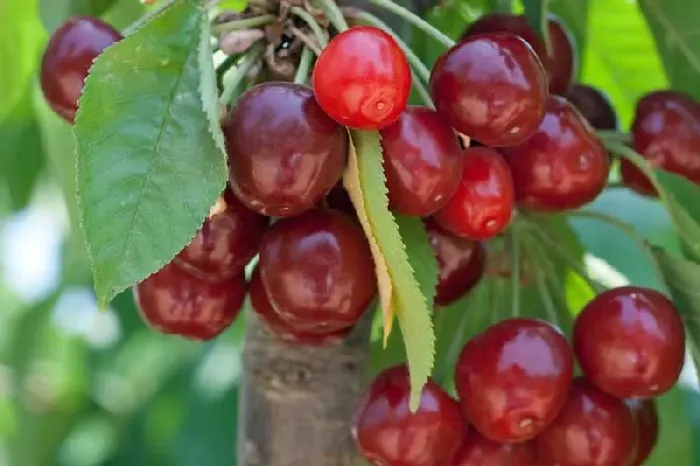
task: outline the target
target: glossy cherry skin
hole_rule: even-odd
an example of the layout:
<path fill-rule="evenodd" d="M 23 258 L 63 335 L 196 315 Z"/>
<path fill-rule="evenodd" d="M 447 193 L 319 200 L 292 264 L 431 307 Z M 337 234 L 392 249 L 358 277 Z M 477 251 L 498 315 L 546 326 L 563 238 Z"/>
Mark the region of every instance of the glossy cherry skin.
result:
<path fill-rule="evenodd" d="M 636 447 L 636 435 L 634 422 L 630 411 L 625 405 L 624 401 L 602 392 L 583 378 L 577 378 L 574 382 L 565 405 L 556 419 L 535 441 L 540 466 L 627 466 L 634 456 Z"/>
<path fill-rule="evenodd" d="M 520 145 L 502 149 L 511 168 L 517 203 L 524 208 L 544 212 L 560 212 L 579 208 L 596 198 L 603 190 L 607 181 L 609 170 L 609 157 L 592 128 L 580 113 L 566 99 L 556 96 L 550 96 L 547 101 L 545 116 L 537 130 L 529 140 Z"/>
<path fill-rule="evenodd" d="M 480 433 L 489 439 L 500 442 L 522 442 L 534 438 L 548 426 L 557 415 L 566 401 L 573 376 L 573 357 L 567 341 L 559 331 L 546 322 L 527 318 L 501 320 L 465 345 L 456 364 L 455 383 L 463 411 L 467 418 Z"/>
<path fill-rule="evenodd" d="M 174 259 L 179 266 L 188 270 L 191 274 L 210 280 L 222 280 L 238 275 L 257 253 L 264 232 L 268 229 L 269 219 L 252 211 L 242 204 L 234 194 L 227 188 L 210 215 L 192 240 Z"/>
<path fill-rule="evenodd" d="M 537 33 L 527 23 L 525 16 L 502 13 L 491 13 L 483 16 L 472 24 L 462 37 L 467 37 L 482 34 L 498 32 L 508 32 L 522 37 L 535 51 L 546 69 L 550 92 L 554 94 L 565 95 L 569 89 L 579 61 L 573 45 L 573 37 L 559 19 L 551 14 L 548 20 L 548 29 L 552 52 L 548 54 L 545 44 Z"/>
<path fill-rule="evenodd" d="M 371 252 L 362 228 L 350 218 L 338 211 L 321 209 L 308 212 L 300 216 L 281 220 L 275 223 L 264 237 L 261 245 L 259 266 L 263 283 L 273 306 L 283 318 L 296 329 L 318 334 L 334 333 L 352 327 L 365 311 L 377 292 L 376 276 Z"/>
<path fill-rule="evenodd" d="M 436 111 L 423 107 L 411 106 L 406 109 L 395 123 L 381 130 L 384 166 L 390 207 L 393 211 L 404 215 L 425 217 L 432 214 L 446 204 L 457 188 L 463 165 L 462 150 L 452 129 Z"/>
<path fill-rule="evenodd" d="M 580 84 L 576 84 L 571 87 L 566 97 L 579 111 L 596 130 L 618 130 L 618 122 L 617 115 L 608 96 L 598 89 L 588 85 Z"/>
<path fill-rule="evenodd" d="M 471 429 L 463 441 L 451 465 L 452 466 L 536 466 L 536 457 L 533 443 L 529 442 L 513 444 L 508 444 L 495 442 L 484 437 L 474 429 Z"/>
<path fill-rule="evenodd" d="M 257 85 L 243 94 L 222 126 L 227 146 L 231 187 L 240 200 L 251 209 L 261 214 L 280 217 L 297 215 L 314 207 L 339 180 L 345 167 L 349 146 L 347 130 L 328 117 L 315 101 L 313 94 L 308 87 L 292 83 L 270 82 Z"/>
<path fill-rule="evenodd" d="M 54 31 L 46 47 L 41 64 L 40 77 L 41 87 L 46 100 L 50 106 L 56 113 L 67 121 L 73 123 L 78 107 L 78 100 L 82 93 L 85 80 L 94 60 L 109 46 L 122 39 L 122 35 L 108 24 L 97 18 L 82 16 L 78 16 L 70 19 Z"/>
<path fill-rule="evenodd" d="M 650 289 L 632 286 L 625 286 L 604 291 L 588 303 L 577 317 L 573 330 L 573 342 L 574 350 L 582 370 L 589 380 L 600 389 L 620 398 L 657 396 L 669 390 L 676 382 L 683 366 L 685 351 L 685 340 L 683 324 L 673 305 L 663 294 Z"/>
<path fill-rule="evenodd" d="M 518 144 L 528 139 L 537 128 L 544 114 L 544 105 L 547 94 L 547 85 L 545 73 L 541 63 L 530 46 L 520 38 L 512 34 L 497 33 L 470 37 L 455 45 L 439 58 L 433 67 L 430 78 L 431 94 L 437 109 L 455 130 L 488 146 L 508 146 Z"/>
<path fill-rule="evenodd" d="M 684 177 L 695 183 L 700 185 L 700 105 L 680 92 L 665 90 L 650 93 L 638 101 L 631 131 L 632 135 L 632 147 L 656 166 Z M 628 161 L 622 158 L 620 167 L 622 181 L 629 187 L 643 195 L 656 196 L 656 192 L 652 185 L 640 171 Z"/>
<path fill-rule="evenodd" d="M 654 399 L 627 399 L 625 401 L 632 414 L 637 430 L 637 445 L 635 459 L 629 466 L 641 466 L 647 460 L 657 443 L 659 432 L 659 424 L 657 407 Z"/>
<path fill-rule="evenodd" d="M 486 263 L 486 250 L 481 242 L 453 235 L 443 229 L 432 220 L 427 220 L 425 223 L 432 247 L 435 253 L 439 269 L 438 283 L 434 303 L 439 306 L 445 306 L 455 301 L 475 287 L 484 274 Z"/>
<path fill-rule="evenodd" d="M 203 341 L 212 339 L 228 328 L 239 314 L 245 297 L 245 278 L 242 272 L 235 277 L 220 281 L 209 281 L 198 279 L 172 262 L 134 287 L 135 300 L 143 319 L 154 328 L 163 333 L 180 335 L 188 339 Z"/>
<path fill-rule="evenodd" d="M 464 163 L 459 184 L 456 191 L 445 206 L 434 215 L 435 221 L 446 230 L 456 235 L 478 240 L 492 238 L 507 227 L 512 216 L 514 205 L 514 192 L 510 168 L 502 156 L 494 150 L 486 147 L 474 147 L 466 150 L 464 154 Z"/>
<path fill-rule="evenodd" d="M 319 104 L 328 115 L 341 125 L 363 129 L 380 129 L 394 123 L 406 108 L 411 88 L 411 71 L 406 57 L 394 39 L 381 29 L 369 26 L 357 26 L 336 35 L 323 50 L 314 67 L 312 78 L 313 90 Z"/>
<path fill-rule="evenodd" d="M 412 414 L 409 409 L 410 387 L 408 371 L 405 366 L 396 366 L 382 372 L 375 378 L 361 400 L 355 412 L 352 431 L 361 454 L 375 466 L 425 466 L 450 465 L 467 429 L 467 425 L 461 415 L 458 403 L 430 379 L 424 387 L 417 412 Z"/>

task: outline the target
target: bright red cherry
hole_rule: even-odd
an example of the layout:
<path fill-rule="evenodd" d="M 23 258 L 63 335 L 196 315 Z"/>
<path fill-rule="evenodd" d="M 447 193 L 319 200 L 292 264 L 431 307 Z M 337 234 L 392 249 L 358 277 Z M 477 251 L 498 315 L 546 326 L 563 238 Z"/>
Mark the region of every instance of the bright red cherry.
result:
<path fill-rule="evenodd" d="M 437 109 L 454 129 L 488 146 L 508 146 L 518 144 L 528 139 L 537 128 L 544 114 L 544 105 L 547 94 L 546 76 L 542 65 L 531 47 L 523 39 L 511 34 L 497 33 L 470 37 L 455 45 L 439 58 L 432 70 L 430 80 L 431 93 Z"/>
<path fill-rule="evenodd" d="M 335 36 L 324 49 L 315 64 L 312 77 L 313 91 L 319 104 L 328 115 L 342 125 L 362 129 L 380 129 L 394 123 L 405 109 L 409 98 L 411 86 L 411 71 L 407 60 L 402 50 L 392 37 L 381 29 L 369 26 L 358 26 L 349 29 Z"/>
<path fill-rule="evenodd" d="M 435 303 L 439 306 L 445 306 L 455 301 L 468 292 L 479 282 L 485 270 L 486 262 L 486 252 L 482 243 L 468 238 L 458 237 L 447 232 L 433 221 L 428 219 L 426 225 L 432 247 L 436 256 L 439 268 L 439 275 Z"/>
<path fill-rule="evenodd" d="M 259 264 L 261 276 L 271 302 L 281 317 L 296 329 L 319 334 L 335 333 L 353 326 L 365 311 L 377 292 L 375 273 L 371 252 L 362 228 L 350 218 L 338 211 L 330 210 L 314 210 L 300 216 L 280 220 L 273 225 L 264 237 L 261 247 Z"/>
<path fill-rule="evenodd" d="M 349 145 L 347 130 L 328 117 L 316 102 L 310 88 L 297 84 L 281 82 L 270 82 L 257 85 L 244 93 L 238 100 L 235 107 L 223 124 L 223 131 L 226 138 L 231 186 L 238 198 L 251 209 L 261 214 L 280 217 L 297 215 L 314 207 L 339 180 L 345 167 Z"/>
<path fill-rule="evenodd" d="M 45 50 L 41 65 L 40 78 L 42 90 L 47 102 L 56 113 L 72 124 L 78 108 L 78 100 L 82 93 L 85 80 L 94 60 L 109 46 L 122 39 L 122 35 L 108 24 L 97 18 L 81 16 L 71 18 L 56 30 L 52 35 Z"/>
<path fill-rule="evenodd" d="M 684 362 L 685 340 L 683 324 L 671 301 L 659 292 L 641 287 L 626 286 L 604 291 L 588 303 L 577 317 L 573 330 L 573 346 L 582 371 L 595 386 L 619 398 L 658 396 L 671 388 L 678 379 Z"/>
<path fill-rule="evenodd" d="M 534 446 L 531 442 L 512 444 L 501 443 L 495 442 L 484 437 L 472 428 L 468 433 L 452 463 L 451 466 L 536 466 L 536 458 Z"/>
<path fill-rule="evenodd" d="M 228 328 L 239 314 L 245 297 L 245 278 L 243 273 L 223 281 L 207 281 L 194 277 L 172 262 L 134 287 L 135 300 L 143 319 L 154 328 L 165 334 L 176 334 L 192 340 L 204 341 L 212 339 Z"/>
<path fill-rule="evenodd" d="M 618 121 L 616 113 L 608 96 L 598 89 L 592 86 L 581 84 L 575 84 L 571 88 L 566 97 L 575 106 L 591 125 L 594 128 L 598 130 L 617 130 L 618 126 Z"/>
<path fill-rule="evenodd" d="M 360 402 L 356 410 L 353 423 L 353 434 L 362 455 L 375 466 L 425 466 L 450 465 L 466 431 L 467 426 L 460 412 L 459 405 L 433 381 L 429 379 L 422 392 L 418 411 L 412 415 L 409 409 L 410 387 L 408 369 L 404 366 L 396 366 L 381 373 L 375 378 Z"/>
<path fill-rule="evenodd" d="M 649 93 L 638 101 L 631 132 L 633 140 L 632 145 L 634 149 L 658 167 L 682 176 L 697 184 L 700 184 L 700 105 L 685 95 L 676 91 L 665 90 Z M 621 179 L 627 186 L 644 195 L 656 196 L 656 191 L 646 177 L 628 161 L 621 159 Z"/>
<path fill-rule="evenodd" d="M 657 443 L 659 432 L 659 424 L 657 407 L 654 399 L 627 399 L 625 402 L 632 413 L 637 429 L 637 446 L 635 459 L 629 466 L 641 466 L 647 460 Z"/>
<path fill-rule="evenodd" d="M 565 405 L 556 419 L 535 441 L 540 466 L 628 466 L 634 455 L 636 447 L 636 435 L 634 422 L 629 410 L 622 401 L 599 390 L 583 378 L 577 378 L 574 382 Z"/>
<path fill-rule="evenodd" d="M 446 204 L 457 188 L 463 164 L 462 151 L 458 141 L 452 129 L 436 111 L 424 107 L 410 106 L 402 114 L 397 122 L 381 130 L 384 165 L 390 208 L 399 214 L 424 217 L 432 214 Z"/>
<path fill-rule="evenodd" d="M 576 69 L 578 65 L 578 61 L 573 44 L 573 37 L 559 19 L 551 14 L 548 20 L 548 29 L 551 48 L 549 53 L 539 34 L 529 26 L 524 15 L 516 15 L 504 13 L 491 13 L 483 16 L 472 24 L 462 37 L 467 37 L 482 34 L 498 32 L 508 32 L 522 37 L 535 51 L 546 68 L 549 85 L 549 91 L 554 94 L 565 95 L 569 89 Z"/>
<path fill-rule="evenodd" d="M 596 198 L 603 190 L 607 181 L 609 170 L 609 157 L 592 128 L 579 112 L 566 99 L 556 96 L 550 96 L 547 101 L 545 116 L 536 132 L 529 140 L 518 146 L 502 149 L 511 168 L 517 201 L 521 206 L 535 211 L 550 212 L 559 212 L 579 208 Z"/>
<path fill-rule="evenodd" d="M 453 234 L 477 240 L 491 238 L 506 228 L 510 221 L 514 206 L 514 191 L 510 168 L 502 156 L 494 150 L 486 147 L 472 147 L 465 151 L 460 183 L 455 193 L 444 207 L 434 215 L 435 221 L 442 227 Z"/>
<path fill-rule="evenodd" d="M 188 270 L 191 274 L 212 280 L 221 280 L 238 275 L 257 253 L 262 237 L 268 226 L 269 219 L 250 210 L 241 203 L 228 188 L 219 199 L 212 212 L 190 243 L 173 259 L 179 266 Z"/>
<path fill-rule="evenodd" d="M 546 322 L 527 318 L 501 320 L 465 345 L 456 364 L 455 383 L 463 411 L 467 418 L 480 433 L 489 439 L 500 442 L 522 442 L 534 438 L 548 426 L 557 415 L 566 401 L 573 376 L 573 356 L 566 340 L 559 331 Z"/>

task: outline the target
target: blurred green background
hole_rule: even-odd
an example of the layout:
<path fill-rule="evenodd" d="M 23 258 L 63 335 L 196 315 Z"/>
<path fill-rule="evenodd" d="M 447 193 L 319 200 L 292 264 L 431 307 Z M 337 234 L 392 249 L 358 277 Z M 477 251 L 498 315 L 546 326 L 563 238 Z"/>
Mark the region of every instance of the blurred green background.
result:
<path fill-rule="evenodd" d="M 49 32 L 73 14 L 99 14 L 121 29 L 145 12 L 139 0 L 0 0 L 0 466 L 98 466 L 230 466 L 235 464 L 237 396 L 244 317 L 214 343 L 198 344 L 160 335 L 145 328 L 136 313 L 130 292 L 117 298 L 108 312 L 98 313 L 91 288 L 89 267 L 75 219 L 73 142 L 70 127 L 48 110 L 37 87 L 36 70 Z M 581 56 L 580 80 L 603 88 L 612 97 L 625 129 L 629 125 L 637 98 L 646 91 L 668 86 L 668 78 L 639 4 L 628 0 L 552 0 L 549 7 L 565 20 L 577 39 Z M 662 439 L 649 464 L 679 466 L 700 465 L 700 451 L 693 457 L 693 449 L 700 449 L 700 402 L 694 369 L 687 367 L 679 387 L 660 400 Z M 582 220 L 574 224 L 590 254 L 603 259 L 621 274 L 612 278 L 661 288 L 643 254 L 616 229 Z M 615 188 L 596 201 L 593 208 L 630 222 L 654 242 L 674 249 L 678 248 L 667 215 L 656 203 Z M 454 37 L 493 3 L 485 0 L 445 0 L 428 14 L 429 20 Z M 443 50 L 416 34 L 412 43 L 429 63 Z M 647 1 L 647 11 L 659 2 Z M 609 273 L 599 267 L 593 273 Z"/>

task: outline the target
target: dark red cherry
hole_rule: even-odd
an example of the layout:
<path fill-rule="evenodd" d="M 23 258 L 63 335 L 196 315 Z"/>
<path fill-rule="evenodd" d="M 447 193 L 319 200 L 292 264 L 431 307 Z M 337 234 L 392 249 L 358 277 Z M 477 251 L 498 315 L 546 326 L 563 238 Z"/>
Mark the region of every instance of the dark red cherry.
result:
<path fill-rule="evenodd" d="M 206 281 L 195 277 L 172 262 L 134 287 L 135 300 L 143 319 L 154 328 L 163 333 L 179 335 L 192 340 L 210 340 L 228 328 L 239 314 L 245 297 L 245 278 L 242 272 L 235 277 L 220 281 Z"/>
<path fill-rule="evenodd" d="M 108 24 L 97 18 L 82 16 L 71 18 L 56 30 L 52 35 L 47 45 L 42 59 L 40 75 L 41 87 L 46 100 L 50 106 L 56 113 L 69 122 L 73 122 L 78 106 L 78 100 L 82 93 L 85 80 L 94 60 L 109 46 L 122 39 L 122 35 Z"/>
<path fill-rule="evenodd" d="M 357 219 L 357 213 L 348 192 L 340 182 L 330 190 L 325 199 L 325 204 L 328 208 L 340 211 L 346 214 L 353 219 Z"/>
<path fill-rule="evenodd" d="M 458 237 L 444 230 L 432 220 L 426 220 L 426 226 L 432 246 L 436 256 L 439 268 L 439 275 L 435 303 L 439 306 L 445 306 L 455 301 L 468 292 L 479 282 L 484 273 L 486 262 L 486 252 L 482 243 L 468 238 Z"/>
<path fill-rule="evenodd" d="M 609 157 L 592 128 L 579 112 L 566 99 L 556 96 L 550 96 L 547 101 L 545 116 L 537 130 L 529 140 L 518 146 L 506 148 L 502 150 L 511 168 L 517 203 L 527 209 L 546 212 L 559 212 L 579 208 L 596 198 L 604 188 L 609 174 Z"/>
<path fill-rule="evenodd" d="M 608 96 L 598 89 L 592 86 L 581 84 L 575 84 L 571 88 L 566 97 L 575 106 L 591 125 L 594 128 L 598 130 L 618 130 L 618 122 L 616 113 Z"/>
<path fill-rule="evenodd" d="M 362 129 L 380 129 L 394 123 L 405 109 L 409 98 L 411 86 L 411 71 L 405 55 L 395 40 L 381 29 L 369 26 L 358 26 L 349 29 L 335 36 L 323 50 L 315 64 L 312 79 L 314 93 L 319 104 L 328 115 L 342 125 Z"/>
<path fill-rule="evenodd" d="M 412 415 L 409 409 L 410 387 L 408 371 L 405 366 L 396 366 L 379 374 L 373 381 L 357 407 L 353 422 L 353 433 L 361 454 L 375 466 L 425 466 L 450 465 L 467 429 L 467 425 L 463 419 L 458 404 L 433 381 L 429 379 L 422 392 L 418 411 Z"/>
<path fill-rule="evenodd" d="M 514 205 L 514 192 L 510 168 L 502 156 L 494 150 L 486 147 L 474 147 L 466 150 L 464 154 L 464 163 L 458 188 L 445 206 L 434 215 L 435 221 L 442 227 L 453 234 L 478 240 L 490 238 L 496 235 L 506 228 L 510 221 Z"/>
<path fill-rule="evenodd" d="M 495 442 L 484 437 L 474 429 L 471 429 L 462 443 L 460 448 L 451 465 L 452 466 L 536 466 L 536 458 L 534 446 L 531 442 L 512 444 L 501 443 Z"/>
<path fill-rule="evenodd" d="M 549 85 L 549 91 L 554 94 L 565 95 L 569 89 L 575 72 L 578 66 L 578 61 L 573 44 L 573 37 L 559 19 L 551 14 L 548 20 L 548 29 L 551 46 L 550 53 L 548 53 L 545 44 L 537 33 L 528 24 L 525 16 L 502 13 L 491 13 L 483 16 L 472 24 L 462 37 L 467 37 L 482 34 L 498 32 L 507 32 L 515 34 L 523 38 L 535 51 L 546 69 Z"/>
<path fill-rule="evenodd" d="M 631 413 L 622 400 L 618 399 L 599 390 L 583 378 L 577 378 L 574 382 L 565 405 L 555 420 L 535 441 L 540 466 L 628 466 L 634 455 L 636 446 L 636 432 Z"/>
<path fill-rule="evenodd" d="M 455 383 L 465 416 L 481 434 L 492 440 L 500 442 L 522 442 L 534 438 L 550 424 L 565 403 L 573 376 L 573 356 L 566 340 L 559 331 L 546 322 L 527 318 L 516 318 L 502 321 L 492 326 L 465 345 L 456 364 Z"/>
<path fill-rule="evenodd" d="M 638 101 L 631 131 L 633 140 L 632 147 L 656 166 L 663 169 L 682 176 L 697 184 L 700 184 L 700 105 L 681 92 L 665 90 L 649 93 Z M 652 185 L 638 169 L 623 158 L 620 165 L 622 181 L 630 188 L 644 195 L 656 196 L 656 192 Z"/>
<path fill-rule="evenodd" d="M 179 266 L 186 269 L 194 275 L 211 280 L 219 280 L 238 275 L 257 253 L 262 237 L 268 226 L 269 219 L 252 211 L 243 205 L 227 187 L 223 195 L 219 198 L 210 215 L 192 240 L 174 259 Z"/>
<path fill-rule="evenodd" d="M 685 340 L 683 324 L 671 301 L 659 292 L 642 287 L 624 286 L 603 292 L 590 301 L 577 317 L 573 330 L 573 342 L 574 350 L 582 370 L 591 382 L 599 388 L 619 398 L 644 397 L 658 396 L 671 388 L 678 379 L 684 362 Z"/>
<path fill-rule="evenodd" d="M 437 109 L 454 129 L 489 146 L 508 146 L 518 144 L 528 139 L 538 126 L 544 114 L 544 105 L 547 94 L 546 76 L 542 65 L 530 46 L 520 38 L 511 34 L 498 33 L 470 37 L 452 47 L 438 59 L 432 70 L 430 80 L 431 93 Z"/>
<path fill-rule="evenodd" d="M 637 446 L 635 459 L 629 466 L 641 466 L 647 460 L 657 443 L 659 432 L 659 424 L 657 407 L 654 399 L 628 399 L 624 401 L 630 409 L 635 422 L 637 434 Z"/>
<path fill-rule="evenodd" d="M 310 88 L 298 84 L 279 82 L 270 82 L 257 85 L 244 93 L 238 100 L 236 105 L 222 125 L 226 139 L 229 163 L 229 178 L 234 192 L 250 209 L 265 215 L 282 217 L 296 215 L 314 207 L 339 180 L 344 169 L 348 151 L 348 135 L 346 129 L 330 119 L 316 102 Z"/>
<path fill-rule="evenodd" d="M 461 147 L 452 129 L 436 111 L 423 107 L 411 106 L 406 109 L 397 122 L 381 130 L 384 166 L 389 200 L 389 207 L 395 212 L 405 215 L 424 217 L 430 215 L 445 205 L 457 188 L 463 164 Z"/>
<path fill-rule="evenodd" d="M 359 225 L 340 212 L 332 210 L 314 210 L 297 217 L 283 219 L 275 223 L 264 236 L 260 251 L 260 273 L 272 305 L 285 320 L 296 329 L 319 334 L 333 333 L 353 326 L 365 311 L 377 292 L 375 271 L 371 253 L 363 231 Z"/>

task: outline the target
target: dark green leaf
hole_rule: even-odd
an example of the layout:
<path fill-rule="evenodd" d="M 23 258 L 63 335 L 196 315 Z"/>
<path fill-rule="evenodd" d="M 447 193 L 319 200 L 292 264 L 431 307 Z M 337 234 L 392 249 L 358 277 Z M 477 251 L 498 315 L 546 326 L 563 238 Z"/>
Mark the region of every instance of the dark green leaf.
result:
<path fill-rule="evenodd" d="M 548 9 L 547 0 L 522 0 L 524 8 L 524 13 L 527 21 L 531 28 L 538 33 L 545 43 L 549 48 L 549 37 L 547 25 L 547 11 Z"/>
<path fill-rule="evenodd" d="M 548 8 L 550 13 L 555 15 L 562 20 L 572 34 L 575 42 L 575 48 L 579 60 L 578 69 L 574 71 L 579 74 L 583 66 L 582 63 L 585 59 L 584 52 L 586 50 L 588 33 L 589 5 L 589 0 L 550 0 Z"/>
<path fill-rule="evenodd" d="M 203 111 L 202 99 L 212 95 L 202 93 L 209 85 L 209 73 L 200 71 L 202 36 L 206 31 L 207 15 L 189 0 L 180 0 L 133 34 L 108 49 L 98 58 L 87 80 L 75 126 L 78 160 L 78 195 L 82 225 L 93 264 L 94 283 L 100 305 L 104 306 L 118 293 L 148 276 L 169 261 L 191 239 L 225 184 L 225 160 L 220 141 L 223 136 L 213 137 L 209 116 L 211 101 Z"/>
<path fill-rule="evenodd" d="M 513 11 L 513 0 L 489 0 L 488 5 L 490 12 L 496 12 L 509 13 Z"/>
<path fill-rule="evenodd" d="M 422 293 L 428 302 L 432 302 L 434 298 L 436 290 L 438 278 L 438 266 L 435 254 L 430 242 L 429 238 L 422 220 L 416 217 L 412 217 L 396 215 L 396 221 L 399 228 L 399 233 L 405 245 L 409 261 L 414 272 Z"/>
<path fill-rule="evenodd" d="M 41 10 L 41 19 L 48 31 L 52 32 L 66 20 L 73 16 L 87 15 L 88 16 L 101 16 L 109 10 L 118 0 L 40 0 Z"/>

